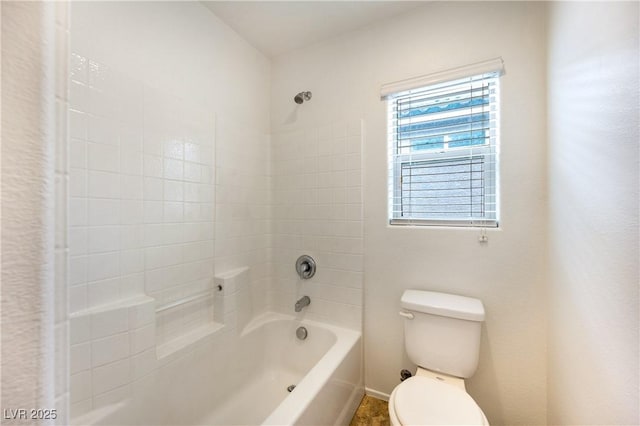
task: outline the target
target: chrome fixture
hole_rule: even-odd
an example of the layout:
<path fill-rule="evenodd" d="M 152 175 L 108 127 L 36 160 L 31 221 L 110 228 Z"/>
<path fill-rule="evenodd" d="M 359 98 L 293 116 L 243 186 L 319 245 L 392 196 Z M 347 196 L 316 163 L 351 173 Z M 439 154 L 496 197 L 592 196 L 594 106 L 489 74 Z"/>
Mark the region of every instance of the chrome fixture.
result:
<path fill-rule="evenodd" d="M 310 305 L 311 301 L 309 297 L 307 296 L 303 296 L 302 298 L 298 300 L 295 304 L 295 312 L 300 312 L 302 309 L 303 308 L 309 305 Z"/>
<path fill-rule="evenodd" d="M 304 340 L 307 338 L 308 334 L 308 332 L 306 328 L 302 326 L 300 327 L 298 327 L 296 331 L 296 337 L 300 340 Z"/>
<path fill-rule="evenodd" d="M 297 259 L 295 267 L 297 272 L 301 279 L 308 279 L 314 276 L 316 269 L 316 264 L 314 260 L 311 256 L 307 255 L 302 255 Z"/>
<path fill-rule="evenodd" d="M 295 388 L 297 386 L 293 384 L 291 385 L 290 385 L 286 388 L 288 392 L 292 392 Z"/>
<path fill-rule="evenodd" d="M 312 97 L 312 93 L 309 91 L 305 91 L 298 93 L 294 98 L 295 104 L 301 104 L 305 101 L 309 101 Z"/>

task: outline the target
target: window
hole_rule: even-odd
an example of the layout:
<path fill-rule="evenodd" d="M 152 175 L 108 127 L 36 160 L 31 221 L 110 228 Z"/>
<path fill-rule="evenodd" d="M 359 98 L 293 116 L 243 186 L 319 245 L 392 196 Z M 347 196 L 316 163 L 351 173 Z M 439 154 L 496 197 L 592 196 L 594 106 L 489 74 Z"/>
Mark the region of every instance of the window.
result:
<path fill-rule="evenodd" d="M 389 217 L 391 225 L 497 226 L 499 201 L 498 161 L 499 145 L 499 79 L 502 69 L 502 60 L 495 60 L 447 72 L 383 86 L 383 96 L 388 102 L 389 154 Z"/>

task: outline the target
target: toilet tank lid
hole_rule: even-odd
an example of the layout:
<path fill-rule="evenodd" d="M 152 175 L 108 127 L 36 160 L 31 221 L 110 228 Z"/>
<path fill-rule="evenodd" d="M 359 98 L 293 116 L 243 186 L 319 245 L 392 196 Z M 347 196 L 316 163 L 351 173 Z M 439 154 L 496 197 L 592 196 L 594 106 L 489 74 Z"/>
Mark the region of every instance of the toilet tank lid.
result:
<path fill-rule="evenodd" d="M 478 299 L 462 296 L 443 293 L 419 290 L 405 290 L 401 299 L 401 304 L 402 308 L 413 311 L 472 321 L 484 321 L 485 313 L 482 302 Z"/>

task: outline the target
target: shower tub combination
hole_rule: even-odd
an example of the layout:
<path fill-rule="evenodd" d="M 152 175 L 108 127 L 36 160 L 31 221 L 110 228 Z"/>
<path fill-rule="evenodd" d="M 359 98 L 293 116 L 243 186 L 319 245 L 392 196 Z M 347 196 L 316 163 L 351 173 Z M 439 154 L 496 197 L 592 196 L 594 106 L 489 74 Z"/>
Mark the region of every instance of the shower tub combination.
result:
<path fill-rule="evenodd" d="M 203 425 L 266 424 L 282 425 L 303 424 L 315 425 L 348 424 L 363 395 L 361 355 L 361 334 L 355 331 L 312 321 L 300 321 L 291 316 L 273 313 L 267 313 L 255 319 L 237 336 L 233 331 L 217 333 L 198 344 L 197 348 L 184 355 L 163 363 L 150 374 L 132 385 L 132 397 L 122 402 L 96 410 L 73 420 L 74 424 L 117 425 L 166 425 L 189 424 Z M 305 341 L 296 338 L 296 330 L 303 325 L 309 333 Z"/>

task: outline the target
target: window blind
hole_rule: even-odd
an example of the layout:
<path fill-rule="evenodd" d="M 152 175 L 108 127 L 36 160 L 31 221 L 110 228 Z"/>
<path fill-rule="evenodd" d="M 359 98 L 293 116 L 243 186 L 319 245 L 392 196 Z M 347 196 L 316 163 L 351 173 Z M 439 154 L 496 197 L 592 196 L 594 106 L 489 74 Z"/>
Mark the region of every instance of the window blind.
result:
<path fill-rule="evenodd" d="M 386 95 L 388 105 L 389 155 L 389 216 L 391 224 L 466 226 L 498 226 L 498 203 L 499 81 L 500 69 L 453 80 L 449 80 Z"/>

